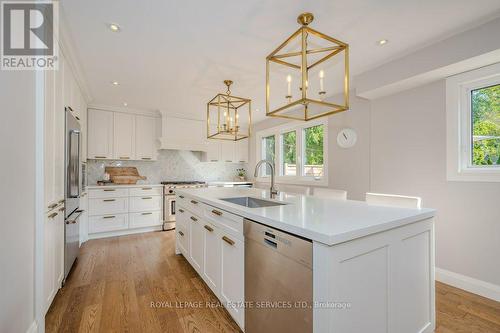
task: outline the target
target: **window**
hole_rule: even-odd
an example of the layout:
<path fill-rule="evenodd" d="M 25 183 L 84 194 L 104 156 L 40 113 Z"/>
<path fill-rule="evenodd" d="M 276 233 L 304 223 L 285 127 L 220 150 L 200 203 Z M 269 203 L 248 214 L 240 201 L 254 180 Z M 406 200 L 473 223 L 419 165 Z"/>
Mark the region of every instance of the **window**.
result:
<path fill-rule="evenodd" d="M 266 137 L 262 138 L 262 156 L 261 154 L 262 159 L 272 162 L 274 165 L 275 159 L 275 135 L 271 135 Z M 263 166 L 264 170 L 262 171 L 263 175 L 268 176 L 272 173 L 271 172 L 269 165 L 265 164 L 267 165 Z"/>
<path fill-rule="evenodd" d="M 297 148 L 296 141 L 296 131 L 291 131 L 282 134 L 281 137 L 282 153 L 282 157 L 281 161 L 282 169 L 281 173 L 285 176 L 296 176 L 297 172 L 297 163 L 296 156 L 297 158 L 296 149 Z"/>
<path fill-rule="evenodd" d="M 327 123 L 328 119 L 305 122 L 293 122 L 280 126 L 261 131 L 257 133 L 257 140 L 260 140 L 261 144 L 257 146 L 257 156 L 261 156 L 261 158 L 274 161 L 276 168 L 276 172 L 277 182 L 286 183 L 324 185 L 328 184 L 326 163 L 327 159 L 328 127 Z M 270 175 L 269 167 L 261 170 L 261 176 L 265 177 Z"/>
<path fill-rule="evenodd" d="M 311 176 L 317 178 L 323 176 L 323 169 L 324 165 L 323 156 L 324 153 L 323 148 L 323 142 L 324 136 L 323 125 L 316 125 L 318 126 L 311 127 L 304 129 L 304 152 L 305 162 L 303 166 L 303 174 L 307 176 Z"/>
<path fill-rule="evenodd" d="M 464 181 L 500 181 L 500 64 L 495 64 L 448 78 L 446 85 L 447 100 L 446 104 L 447 112 L 447 180 Z"/>
<path fill-rule="evenodd" d="M 472 164 L 475 166 L 483 166 L 487 167 L 496 166 L 500 166 L 500 84 L 497 85 L 471 90 L 472 127 Z"/>

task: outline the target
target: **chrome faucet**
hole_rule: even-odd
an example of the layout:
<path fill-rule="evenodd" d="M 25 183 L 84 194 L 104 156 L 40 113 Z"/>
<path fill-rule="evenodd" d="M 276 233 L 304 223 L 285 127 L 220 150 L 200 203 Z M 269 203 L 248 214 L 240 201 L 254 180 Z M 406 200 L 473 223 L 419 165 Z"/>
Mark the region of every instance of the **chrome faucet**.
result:
<path fill-rule="evenodd" d="M 275 175 L 274 164 L 269 161 L 265 160 L 261 160 L 256 164 L 254 176 L 256 179 L 259 175 L 259 169 L 262 164 L 264 164 L 269 165 L 271 172 L 271 177 L 270 194 L 270 198 L 275 198 L 275 197 L 278 193 L 277 189 L 275 187 L 275 178 L 274 180 Z"/>

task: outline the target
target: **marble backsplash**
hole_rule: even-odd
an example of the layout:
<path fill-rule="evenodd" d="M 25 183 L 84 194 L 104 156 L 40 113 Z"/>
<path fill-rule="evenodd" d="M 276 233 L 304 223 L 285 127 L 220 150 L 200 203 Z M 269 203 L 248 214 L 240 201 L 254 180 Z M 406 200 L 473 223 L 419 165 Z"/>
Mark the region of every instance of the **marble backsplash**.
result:
<path fill-rule="evenodd" d="M 138 182 L 138 184 L 156 184 L 166 180 L 188 181 L 192 180 L 201 181 L 233 181 L 236 175 L 236 169 L 241 168 L 247 169 L 247 164 L 237 163 L 215 162 L 201 162 L 202 157 L 200 152 L 172 150 L 160 150 L 157 161 L 128 161 L 96 160 L 88 160 L 87 165 L 87 179 L 88 185 L 95 185 L 98 180 L 102 180 L 104 175 L 105 166 L 136 166 L 140 175 L 147 177 L 147 180 Z"/>

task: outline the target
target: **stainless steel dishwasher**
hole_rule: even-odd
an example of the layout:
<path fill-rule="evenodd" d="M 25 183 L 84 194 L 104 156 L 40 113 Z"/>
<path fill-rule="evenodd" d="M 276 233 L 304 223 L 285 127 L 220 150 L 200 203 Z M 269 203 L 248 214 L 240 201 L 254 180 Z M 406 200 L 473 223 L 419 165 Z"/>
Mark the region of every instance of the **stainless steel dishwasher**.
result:
<path fill-rule="evenodd" d="M 245 219 L 244 224 L 245 246 L 245 333 L 271 332 L 276 333 L 285 332 L 289 333 L 294 332 L 306 333 L 313 331 L 312 288 L 313 279 L 312 270 L 312 241 Z"/>

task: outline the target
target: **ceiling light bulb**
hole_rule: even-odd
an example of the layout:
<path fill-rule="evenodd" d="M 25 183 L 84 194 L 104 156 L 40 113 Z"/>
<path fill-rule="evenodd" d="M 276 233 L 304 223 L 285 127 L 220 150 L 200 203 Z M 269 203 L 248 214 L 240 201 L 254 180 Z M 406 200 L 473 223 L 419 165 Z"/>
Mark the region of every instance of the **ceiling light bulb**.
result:
<path fill-rule="evenodd" d="M 129 103 L 125 102 L 124 101 L 123 106 L 127 107 L 125 106 L 128 106 L 128 104 Z"/>
<path fill-rule="evenodd" d="M 289 84 L 292 80 L 292 79 L 291 75 L 288 75 L 287 77 L 287 81 Z"/>
<path fill-rule="evenodd" d="M 388 43 L 388 40 L 387 39 L 384 39 L 380 40 L 376 43 L 380 46 L 384 45 Z"/>
<path fill-rule="evenodd" d="M 119 83 L 118 81 L 112 81 L 112 84 L 116 86 L 120 84 Z"/>
<path fill-rule="evenodd" d="M 109 25 L 109 29 L 114 32 L 119 32 L 120 30 L 120 26 L 118 24 L 112 23 L 110 24 Z"/>

